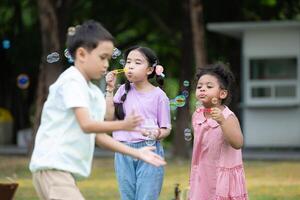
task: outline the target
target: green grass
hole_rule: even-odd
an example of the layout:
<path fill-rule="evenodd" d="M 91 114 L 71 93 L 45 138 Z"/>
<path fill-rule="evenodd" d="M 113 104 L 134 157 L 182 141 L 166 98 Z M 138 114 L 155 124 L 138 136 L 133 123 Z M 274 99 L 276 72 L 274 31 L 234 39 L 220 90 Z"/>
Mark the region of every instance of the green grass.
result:
<path fill-rule="evenodd" d="M 274 162 L 252 161 L 247 161 L 245 164 L 247 186 L 250 197 L 253 200 L 300 200 L 300 162 Z M 79 182 L 79 187 L 86 199 L 89 200 L 97 199 L 114 200 L 119 199 L 116 179 L 114 174 L 113 159 L 109 158 L 96 158 L 94 161 L 93 170 L 89 179 Z M 28 159 L 24 157 L 8 157 L 0 156 L 0 182 L 8 182 L 7 177 L 15 177 L 18 183 L 20 184 L 15 197 L 15 200 L 37 200 L 37 198 L 31 182 L 31 175 L 28 169 Z M 168 164 L 166 167 L 166 173 L 160 200 L 171 200 L 174 196 L 174 184 L 179 183 L 182 189 L 187 186 L 189 178 L 189 173 L 190 161 L 180 161 L 168 160 Z"/>

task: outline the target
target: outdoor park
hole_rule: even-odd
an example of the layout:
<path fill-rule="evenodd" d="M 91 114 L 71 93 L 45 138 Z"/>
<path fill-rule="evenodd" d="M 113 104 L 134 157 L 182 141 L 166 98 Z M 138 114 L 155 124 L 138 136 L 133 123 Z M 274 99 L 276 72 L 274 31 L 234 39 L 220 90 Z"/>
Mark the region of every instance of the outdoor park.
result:
<path fill-rule="evenodd" d="M 247 186 L 250 198 L 257 200 L 298 200 L 300 196 L 300 177 L 299 173 L 300 163 L 298 162 L 282 161 L 278 162 L 270 161 L 246 161 L 245 166 Z M 113 158 L 96 158 L 94 161 L 91 177 L 86 180 L 79 182 L 79 188 L 87 199 L 103 199 L 112 200 L 119 199 L 118 188 L 113 167 Z M 31 174 L 28 169 L 28 159 L 23 157 L 5 157 L 1 156 L 1 162 L 0 167 L 1 173 L 0 182 L 8 182 L 7 176 L 15 179 L 19 184 L 19 187 L 15 195 L 16 200 L 38 200 L 32 184 Z M 166 167 L 166 173 L 161 194 L 159 200 L 172 200 L 175 196 L 174 194 L 175 184 L 180 184 L 179 188 L 182 192 L 187 188 L 189 177 L 190 160 L 178 161 L 167 159 L 168 163 Z"/>
<path fill-rule="evenodd" d="M 114 47 L 107 71 L 114 71 L 116 76 L 115 93 L 125 81 L 125 75 L 128 70 L 125 50 L 135 45 L 148 47 L 156 53 L 159 61 L 155 62 L 154 67 L 163 66 L 154 72 L 163 78 L 164 83 L 162 88 L 169 100 L 170 120 L 172 127 L 169 135 L 161 140 L 167 162 L 159 200 L 186 200 L 189 189 L 194 133 L 191 115 L 196 111 L 211 112 L 211 108 L 199 108 L 199 99 L 196 95 L 197 81 L 195 74 L 207 64 L 222 63 L 231 70 L 236 79 L 231 102 L 228 106 L 235 114 L 240 124 L 243 136 L 243 145 L 241 149 L 247 190 L 249 199 L 260 200 L 296 200 L 300 199 L 300 72 L 300 0 L 257 0 L 232 1 L 170 0 L 161 1 L 119 0 L 106 1 L 78 0 L 24 0 L 18 1 L 0 0 L 0 37 L 1 41 L 0 60 L 0 200 L 4 199 L 2 185 L 17 183 L 17 189 L 9 191 L 15 200 L 37 200 L 38 196 L 34 188 L 29 167 L 37 131 L 41 123 L 41 114 L 51 86 L 62 73 L 74 65 L 74 56 L 67 47 L 67 37 L 74 34 L 83 22 L 90 19 L 100 22 L 114 37 Z M 103 147 L 96 147 L 90 175 L 87 179 L 76 182 L 85 199 L 120 199 L 119 187 L 114 167 L 114 154 Z M 92 81 L 106 96 L 108 83 L 103 78 Z M 158 85 L 152 79 L 151 84 Z"/>

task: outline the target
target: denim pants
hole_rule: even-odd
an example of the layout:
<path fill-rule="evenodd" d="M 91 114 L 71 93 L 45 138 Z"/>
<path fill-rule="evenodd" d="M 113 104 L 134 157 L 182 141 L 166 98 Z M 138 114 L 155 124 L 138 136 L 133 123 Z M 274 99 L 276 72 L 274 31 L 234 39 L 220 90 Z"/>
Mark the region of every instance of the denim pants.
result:
<path fill-rule="evenodd" d="M 130 156 L 119 153 L 115 153 L 115 170 L 119 186 L 120 195 L 122 200 L 157 200 L 159 196 L 161 189 L 163 181 L 164 171 L 164 167 L 156 167 L 149 164 L 141 160 L 136 159 Z M 164 153 L 162 146 L 159 141 L 154 144 L 156 146 L 155 153 L 163 157 Z M 133 143 L 124 143 L 134 148 L 140 148 L 148 145 L 144 141 L 143 142 Z"/>

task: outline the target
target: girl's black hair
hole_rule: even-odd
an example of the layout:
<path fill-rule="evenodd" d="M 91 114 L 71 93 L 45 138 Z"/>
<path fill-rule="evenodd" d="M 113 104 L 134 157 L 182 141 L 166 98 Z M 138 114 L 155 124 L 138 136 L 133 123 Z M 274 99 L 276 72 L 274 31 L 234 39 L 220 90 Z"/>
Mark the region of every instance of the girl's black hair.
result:
<path fill-rule="evenodd" d="M 104 28 L 99 22 L 92 20 L 87 20 L 89 21 L 85 21 L 82 25 L 78 25 L 75 27 L 71 27 L 68 29 L 67 40 L 67 48 L 70 54 L 75 61 L 75 55 L 76 51 L 79 47 L 83 47 L 89 51 L 91 51 L 97 47 L 100 41 L 109 41 L 114 42 L 114 39 L 107 29 Z"/>
<path fill-rule="evenodd" d="M 156 74 L 155 69 L 159 62 L 158 58 L 154 51 L 149 48 L 140 46 L 135 46 L 128 48 L 124 53 L 124 60 L 126 61 L 128 56 L 131 51 L 136 50 L 143 54 L 147 60 L 150 66 L 154 67 L 154 68 L 153 72 L 149 75 L 148 74 L 148 79 L 150 79 L 154 77 L 155 75 L 156 82 L 160 85 L 158 86 L 162 87 L 164 82 L 162 76 Z M 130 84 L 131 83 L 127 80 L 126 79 L 125 86 L 125 93 L 122 95 L 121 99 L 121 103 L 115 103 L 115 115 L 117 119 L 121 119 L 120 120 L 125 118 L 125 113 L 123 108 L 123 104 L 125 101 L 127 97 L 127 95 L 131 87 Z"/>
<path fill-rule="evenodd" d="M 221 88 L 227 90 L 228 94 L 226 98 L 222 100 L 222 104 L 229 105 L 231 101 L 232 97 L 232 93 L 234 82 L 235 84 L 235 79 L 233 74 L 230 70 L 228 66 L 223 63 L 219 62 L 214 64 L 208 65 L 198 69 L 198 71 L 196 75 L 196 79 L 197 81 L 204 75 L 208 74 L 216 77 L 218 80 Z"/>

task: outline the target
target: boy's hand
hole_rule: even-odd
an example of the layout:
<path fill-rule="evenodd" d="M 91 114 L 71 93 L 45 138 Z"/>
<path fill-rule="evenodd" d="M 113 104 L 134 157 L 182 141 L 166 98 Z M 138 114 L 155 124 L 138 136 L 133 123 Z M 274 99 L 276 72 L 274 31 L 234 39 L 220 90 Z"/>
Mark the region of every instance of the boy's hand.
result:
<path fill-rule="evenodd" d="M 106 82 L 108 88 L 113 88 L 115 87 L 116 79 L 116 74 L 112 71 L 110 72 L 105 76 Z"/>
<path fill-rule="evenodd" d="M 225 119 L 222 113 L 221 109 L 217 108 L 218 107 L 214 107 L 212 108 L 211 109 L 211 113 L 210 111 L 211 117 L 211 118 L 215 120 L 220 124 L 222 124 L 225 120 Z"/>
<path fill-rule="evenodd" d="M 161 166 L 166 165 L 166 161 L 160 156 L 153 152 L 153 149 L 154 151 L 156 147 L 152 146 L 147 146 L 139 149 L 138 148 L 139 154 L 138 158 L 145 161 L 146 162 L 153 165 L 158 167 Z"/>
<path fill-rule="evenodd" d="M 125 117 L 124 122 L 124 130 L 133 131 L 141 131 L 137 129 L 136 129 L 141 123 L 143 120 L 143 119 L 140 115 L 136 115 L 133 111 L 131 114 Z"/>

